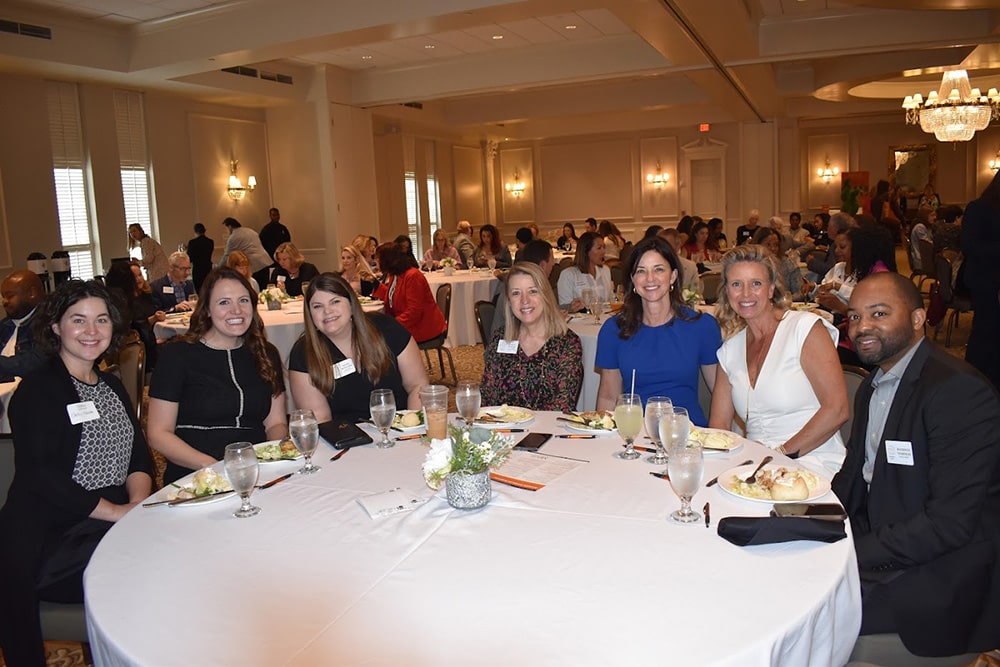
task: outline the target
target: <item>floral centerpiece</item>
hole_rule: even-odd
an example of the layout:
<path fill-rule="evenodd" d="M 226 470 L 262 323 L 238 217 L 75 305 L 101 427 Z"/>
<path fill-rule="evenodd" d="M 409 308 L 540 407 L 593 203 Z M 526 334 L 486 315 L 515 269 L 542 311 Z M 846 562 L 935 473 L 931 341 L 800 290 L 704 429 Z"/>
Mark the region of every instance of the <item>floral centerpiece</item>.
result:
<path fill-rule="evenodd" d="M 440 260 L 440 265 L 444 271 L 445 275 L 452 275 L 454 271 L 456 266 L 456 262 L 454 258 L 450 257 L 446 257 Z"/>
<path fill-rule="evenodd" d="M 702 302 L 702 295 L 697 290 L 690 287 L 684 287 L 681 294 L 683 302 L 692 307 Z"/>
<path fill-rule="evenodd" d="M 261 290 L 258 299 L 260 304 L 265 304 L 269 310 L 276 310 L 281 309 L 281 304 L 285 301 L 289 300 L 289 296 L 281 289 L 277 287 L 268 287 Z"/>
<path fill-rule="evenodd" d="M 501 466 L 508 458 L 513 447 L 513 440 L 488 429 L 476 428 L 466 430 L 449 425 L 449 438 L 431 440 L 430 448 L 422 467 L 425 481 L 432 489 L 438 489 L 444 480 L 446 486 L 449 504 L 462 509 L 481 507 L 487 503 L 491 495 L 489 469 Z"/>

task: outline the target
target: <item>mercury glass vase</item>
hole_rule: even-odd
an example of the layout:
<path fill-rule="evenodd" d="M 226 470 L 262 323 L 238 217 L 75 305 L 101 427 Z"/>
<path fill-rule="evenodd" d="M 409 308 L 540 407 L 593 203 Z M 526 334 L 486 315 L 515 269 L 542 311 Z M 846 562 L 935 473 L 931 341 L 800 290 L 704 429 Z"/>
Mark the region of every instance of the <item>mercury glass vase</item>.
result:
<path fill-rule="evenodd" d="M 483 507 L 488 503 L 491 497 L 491 482 L 488 470 L 478 473 L 452 472 L 445 477 L 446 494 L 448 502 L 452 507 L 459 509 L 474 509 Z"/>

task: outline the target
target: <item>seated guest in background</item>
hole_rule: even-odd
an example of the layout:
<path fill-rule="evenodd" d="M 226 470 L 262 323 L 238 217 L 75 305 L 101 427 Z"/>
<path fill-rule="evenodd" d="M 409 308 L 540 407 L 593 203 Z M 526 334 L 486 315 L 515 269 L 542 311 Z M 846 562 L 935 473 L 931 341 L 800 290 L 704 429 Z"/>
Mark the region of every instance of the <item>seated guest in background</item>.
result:
<path fill-rule="evenodd" d="M 571 223 L 564 223 L 562 230 L 562 234 L 557 241 L 557 249 L 564 251 L 573 251 L 578 240 L 574 227 Z"/>
<path fill-rule="evenodd" d="M 358 235 L 353 240 L 351 244 L 365 260 L 367 264 L 372 268 L 375 264 L 375 250 L 378 244 L 370 237 L 366 235 Z"/>
<path fill-rule="evenodd" d="M 105 353 L 118 351 L 126 325 L 107 290 L 96 282 L 69 281 L 61 285 L 40 307 L 34 323 L 37 349 L 47 358 L 43 368 L 25 377 L 10 402 L 10 419 L 13 427 L 16 470 L 0 520 L 0 644 L 8 666 L 46 665 L 39 614 L 39 600 L 76 604 L 83 601 L 82 575 L 97 544 L 111 526 L 151 493 L 150 461 L 146 442 L 125 389 L 117 378 L 97 370 L 97 363 Z"/>
<path fill-rule="evenodd" d="M 193 282 L 189 278 L 192 266 L 191 262 L 186 253 L 177 251 L 169 255 L 167 274 L 161 278 L 150 283 L 151 297 L 161 311 L 188 311 L 193 309 L 187 298 L 196 293 Z"/>
<path fill-rule="evenodd" d="M 445 231 L 440 227 L 434 234 L 432 247 L 424 253 L 422 264 L 422 268 L 426 270 L 435 270 L 441 267 L 441 259 L 450 258 L 456 262 L 456 268 L 463 268 L 462 260 L 456 248 L 450 242 Z"/>
<path fill-rule="evenodd" d="M 250 263 L 245 254 L 240 251 L 233 251 L 230 255 L 227 261 L 227 267 L 235 270 L 247 279 L 255 294 L 260 294 L 260 287 L 255 278 L 251 275 L 250 268 Z"/>
<path fill-rule="evenodd" d="M 364 258 L 354 246 L 344 246 L 341 253 L 340 275 L 352 288 L 358 295 L 369 297 L 378 286 L 378 282 L 374 275 L 373 271 Z"/>
<path fill-rule="evenodd" d="M 112 295 L 118 299 L 124 321 L 137 332 L 145 350 L 147 367 L 150 371 L 157 365 L 157 341 L 154 332 L 155 324 L 166 320 L 166 315 L 153 300 L 150 287 L 143 276 L 138 264 L 123 261 L 113 262 L 105 277 L 105 283 Z"/>
<path fill-rule="evenodd" d="M 814 248 L 812 238 L 809 232 L 801 223 L 801 214 L 798 212 L 792 212 L 789 216 L 789 228 L 783 234 L 781 247 L 782 251 L 793 250 L 803 255 Z"/>
<path fill-rule="evenodd" d="M 729 429 L 736 414 L 746 425 L 746 437 L 812 464 L 814 468 L 830 477 L 840 469 L 846 452 L 838 430 L 849 416 L 846 388 L 836 349 L 838 331 L 817 314 L 788 310 L 787 293 L 779 277 L 778 263 L 772 253 L 761 245 L 748 244 L 729 250 L 723 258 L 722 279 L 723 285 L 715 311 L 725 339 L 718 353 L 719 366 L 713 392 L 710 427 Z"/>
<path fill-rule="evenodd" d="M 574 410 L 583 379 L 582 348 L 578 335 L 568 329 L 545 274 L 539 266 L 528 262 L 516 262 L 506 277 L 504 309 L 496 314 L 504 319 L 504 329 L 494 334 L 485 351 L 485 370 L 482 383 L 482 399 L 485 405 L 511 404 L 538 410 Z"/>
<path fill-rule="evenodd" d="M 936 210 L 942 206 L 940 197 L 934 190 L 933 184 L 927 183 L 921 195 L 918 200 L 918 208 L 921 208 L 931 210 Z"/>
<path fill-rule="evenodd" d="M 912 271 L 933 271 L 933 267 L 924 267 L 921 255 L 919 242 L 922 240 L 933 244 L 933 239 L 931 228 L 936 219 L 936 212 L 930 209 L 923 208 L 916 211 L 913 224 L 910 230 L 909 244 L 907 251 Z"/>
<path fill-rule="evenodd" d="M 496 261 L 496 268 L 508 268 L 512 263 L 509 250 L 500 237 L 498 229 L 489 223 L 480 228 L 480 243 L 475 252 L 475 267 L 488 267 L 491 259 Z"/>
<path fill-rule="evenodd" d="M 685 245 L 691 238 L 695 221 L 693 217 L 689 215 L 683 215 L 679 221 L 676 229 L 681 236 L 681 246 Z"/>
<path fill-rule="evenodd" d="M 963 213 L 962 207 L 955 205 L 948 205 L 940 208 L 936 213 L 936 220 L 932 225 L 932 233 L 934 248 L 936 253 L 946 250 L 960 250 L 961 225 Z"/>
<path fill-rule="evenodd" d="M 381 299 L 385 305 L 385 313 L 391 316 L 408 331 L 418 343 L 428 341 L 442 335 L 447 327 L 444 317 L 436 302 L 426 278 L 420 270 L 410 264 L 409 259 L 395 243 L 384 243 L 378 247 L 377 252 L 380 267 L 384 275 L 384 283 L 379 285 L 373 294 L 375 298 Z"/>
<path fill-rule="evenodd" d="M 530 228 L 526 227 L 522 227 L 517 230 L 515 237 L 516 250 L 515 254 L 514 261 L 520 261 L 519 256 L 525 245 L 531 241 L 534 237 Z"/>
<path fill-rule="evenodd" d="M 657 236 L 668 241 L 674 250 L 680 264 L 681 276 L 680 281 L 682 289 L 690 289 L 700 294 L 704 293 L 700 279 L 697 265 L 692 261 L 683 256 L 682 251 L 681 235 L 675 228 L 668 228 L 660 231 Z"/>
<path fill-rule="evenodd" d="M 575 265 L 564 269 L 560 274 L 558 280 L 558 300 L 560 307 L 571 313 L 579 312 L 588 309 L 582 300 L 583 290 L 589 289 L 604 293 L 609 296 L 614 293 L 611 278 L 610 269 L 604 265 L 605 257 L 605 243 L 603 237 L 597 233 L 587 232 L 580 236 L 576 251 Z"/>
<path fill-rule="evenodd" d="M 664 229 L 662 225 L 654 224 L 648 226 L 644 232 L 643 239 L 651 238 L 657 235 Z"/>
<path fill-rule="evenodd" d="M 280 282 L 280 277 L 284 277 L 284 288 L 286 293 L 292 297 L 302 296 L 302 284 L 309 281 L 320 274 L 315 265 L 305 261 L 304 257 L 294 244 L 290 242 L 280 244 L 274 256 L 279 266 L 274 272 L 273 279 Z"/>
<path fill-rule="evenodd" d="M 226 444 L 238 441 L 259 442 L 287 437 L 288 433 L 282 365 L 277 350 L 267 341 L 252 289 L 246 279 L 232 268 L 217 268 L 209 274 L 191 319 L 189 331 L 161 346 L 160 360 L 150 384 L 147 434 L 151 446 L 168 459 L 163 482 L 170 483 L 191 472 L 222 460 Z"/>
<path fill-rule="evenodd" d="M 724 232 L 724 223 L 721 218 L 715 217 L 708 221 L 708 226 L 709 234 L 706 246 L 709 250 L 720 255 L 726 251 L 728 247 L 728 240 Z"/>
<path fill-rule="evenodd" d="M 226 217 L 222 223 L 228 236 L 223 254 L 217 266 L 222 267 L 227 265 L 229 255 L 236 250 L 243 252 L 250 261 L 251 272 L 259 285 L 266 286 L 270 281 L 270 275 L 273 259 L 264 248 L 256 231 L 242 226 L 240 222 L 234 218 Z"/>
<path fill-rule="evenodd" d="M 867 223 L 850 229 L 838 239 L 838 251 L 843 259 L 826 275 L 816 291 L 816 301 L 825 308 L 836 314 L 845 315 L 850 295 L 858 281 L 871 273 L 891 271 L 896 273 L 895 247 L 889 230 L 877 224 Z"/>
<path fill-rule="evenodd" d="M 206 236 L 206 227 L 201 223 L 196 223 L 194 227 L 195 237 L 187 243 L 187 252 L 192 264 L 192 281 L 197 292 L 205 277 L 212 268 L 212 255 L 214 251 L 214 240 Z"/>
<path fill-rule="evenodd" d="M 399 235 L 393 240 L 400 248 L 409 261 L 412 266 L 419 268 L 420 266 L 415 257 L 410 237 L 406 235 Z"/>
<path fill-rule="evenodd" d="M 420 409 L 419 388 L 429 383 L 416 343 L 408 331 L 390 317 L 377 313 L 365 314 L 354 291 L 344 279 L 331 273 L 324 273 L 309 283 L 304 311 L 305 331 L 295 344 L 289 356 L 289 381 L 296 407 L 313 410 L 318 421 L 323 422 L 336 418 L 354 421 L 369 418 L 369 397 L 372 389 L 383 388 L 393 390 L 398 409 Z"/>
<path fill-rule="evenodd" d="M 822 243 L 820 239 L 816 241 L 817 250 L 812 253 L 807 261 L 807 265 L 810 275 L 806 277 L 813 282 L 817 282 L 830 271 L 837 262 L 835 250 L 836 239 L 840 234 L 844 233 L 851 227 L 855 226 L 854 218 L 848 214 L 839 212 L 829 217 L 826 230 L 829 243 Z M 821 249 L 825 247 L 825 251 Z"/>
<path fill-rule="evenodd" d="M 739 245 L 751 242 L 752 238 L 758 227 L 760 215 L 758 209 L 754 209 L 750 211 L 748 218 L 748 224 L 737 227 L 736 245 Z"/>
<path fill-rule="evenodd" d="M 526 245 L 521 254 L 521 262 L 526 262 L 538 265 L 547 281 L 555 264 L 552 247 L 548 242 L 540 239 L 534 239 Z M 493 319 L 491 329 L 488 335 L 492 338 L 498 331 L 502 331 L 505 321 L 502 314 L 507 306 L 506 288 L 505 283 L 507 275 L 499 276 L 501 286 L 495 305 L 495 315 Z M 484 355 L 488 353 L 489 345 L 484 345 Z"/>
<path fill-rule="evenodd" d="M 23 376 L 44 364 L 44 357 L 34 350 L 32 324 L 38 305 L 45 297 L 44 289 L 38 275 L 28 270 L 16 270 L 7 276 L 0 284 L 0 293 L 6 316 L 0 323 L 0 382 L 10 382 L 15 377 Z"/>
<path fill-rule="evenodd" d="M 1000 646 L 1000 459 L 1000 400 L 995 390 L 979 372 L 923 337 L 926 314 L 921 296 L 912 282 L 892 272 L 866 276 L 852 293 L 848 315 L 850 336 L 862 360 L 878 367 L 859 388 L 855 402 L 855 417 L 846 460 L 831 486 L 849 514 L 861 581 L 862 609 L 861 634 L 897 633 L 908 651 L 920 656 L 939 656 L 986 651 Z"/>
<path fill-rule="evenodd" d="M 709 231 L 707 223 L 703 222 L 699 222 L 692 227 L 691 236 L 688 241 L 683 247 L 683 256 L 696 264 L 703 264 L 706 262 L 715 262 L 719 260 L 719 255 L 707 248 L 707 243 L 709 235 Z"/>
<path fill-rule="evenodd" d="M 622 253 L 626 245 L 626 242 L 617 226 L 607 220 L 603 220 L 598 226 L 598 232 L 604 239 L 605 255 L 605 259 L 620 259 Z"/>
<path fill-rule="evenodd" d="M 795 260 L 780 252 L 780 233 L 771 228 L 759 228 L 754 236 L 752 244 L 761 245 L 775 257 L 779 268 L 778 277 L 781 281 L 786 293 L 790 298 L 802 300 L 802 293 L 803 281 L 800 268 Z"/>
<path fill-rule="evenodd" d="M 644 402 L 653 396 L 670 396 L 675 406 L 687 408 L 692 424 L 703 426 L 708 422 L 698 402 L 698 373 L 702 372 L 709 387 L 713 387 L 717 366 L 716 353 L 721 343 L 720 331 L 715 319 L 688 308 L 681 299 L 680 262 L 667 240 L 655 237 L 636 244 L 623 271 L 624 303 L 619 313 L 605 322 L 598 335 L 596 366 L 601 368 L 597 402 L 597 410 L 614 410 L 617 397 L 630 386 L 633 371 L 635 375 L 635 391 Z"/>
<path fill-rule="evenodd" d="M 453 244 L 458 253 L 461 258 L 461 262 L 464 267 L 470 269 L 474 266 L 476 250 L 476 247 L 472 239 L 473 230 L 471 224 L 466 220 L 461 220 L 457 226 L 457 232 Z"/>
<path fill-rule="evenodd" d="M 598 233 L 598 224 L 596 219 L 592 217 L 588 217 L 585 221 L 585 232 L 589 232 Z"/>
<path fill-rule="evenodd" d="M 824 249 L 830 245 L 831 241 L 828 232 L 828 228 L 831 217 L 829 213 L 824 212 L 816 213 L 812 224 L 804 223 L 803 226 L 808 229 L 814 241 L 815 249 Z"/>

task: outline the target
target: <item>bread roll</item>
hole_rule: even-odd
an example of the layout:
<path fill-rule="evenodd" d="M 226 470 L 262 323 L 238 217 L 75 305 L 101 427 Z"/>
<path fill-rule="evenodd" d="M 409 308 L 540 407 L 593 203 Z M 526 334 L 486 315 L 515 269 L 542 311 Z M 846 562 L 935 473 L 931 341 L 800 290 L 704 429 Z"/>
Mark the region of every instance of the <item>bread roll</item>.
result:
<path fill-rule="evenodd" d="M 771 495 L 774 500 L 789 501 L 804 500 L 808 498 L 809 494 L 808 484 L 799 476 L 795 476 L 790 479 L 786 477 L 780 480 L 775 481 L 771 488 Z"/>

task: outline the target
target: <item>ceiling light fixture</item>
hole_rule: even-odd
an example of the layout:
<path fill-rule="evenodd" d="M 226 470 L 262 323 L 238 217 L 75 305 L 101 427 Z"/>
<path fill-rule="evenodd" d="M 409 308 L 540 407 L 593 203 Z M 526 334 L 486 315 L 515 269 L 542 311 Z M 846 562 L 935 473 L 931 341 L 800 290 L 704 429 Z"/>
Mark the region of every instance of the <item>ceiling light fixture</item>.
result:
<path fill-rule="evenodd" d="M 821 178 L 824 183 L 830 183 L 835 176 L 839 175 L 840 172 L 838 167 L 831 167 L 831 162 L 828 154 L 825 158 L 824 166 L 817 169 L 817 176 Z"/>
<path fill-rule="evenodd" d="M 504 37 L 504 35 L 500 34 L 494 34 L 496 35 L 492 35 L 492 39 L 495 40 L 502 40 Z"/>
<path fill-rule="evenodd" d="M 564 26 L 564 28 L 567 30 L 573 30 L 577 29 L 577 26 L 572 24 Z"/>
<path fill-rule="evenodd" d="M 1000 169 L 1000 148 L 998 148 L 995 158 L 990 159 L 988 165 L 991 171 L 996 172 Z"/>
<path fill-rule="evenodd" d="M 424 48 L 427 49 L 434 49 L 435 47 L 436 46 L 432 44 L 431 44 L 424 45 Z"/>
<path fill-rule="evenodd" d="M 370 55 L 364 55 L 360 58 L 364 61 L 372 60 L 374 56 Z"/>
<path fill-rule="evenodd" d="M 238 160 L 232 158 L 230 163 L 231 169 L 231 174 L 228 180 L 227 194 L 234 202 L 238 202 L 244 198 L 248 192 L 253 192 L 257 184 L 255 176 L 251 175 L 248 178 L 247 185 L 245 188 L 237 175 L 238 165 Z"/>
<path fill-rule="evenodd" d="M 669 182 L 669 174 L 661 171 L 661 164 L 659 160 L 657 160 L 655 166 L 655 172 L 647 174 L 646 178 L 646 182 L 656 188 L 662 188 Z"/>
<path fill-rule="evenodd" d="M 971 88 L 966 70 L 953 70 L 944 72 L 939 90 L 929 92 L 925 101 L 920 93 L 905 98 L 901 107 L 905 110 L 906 124 L 919 125 L 923 131 L 934 134 L 939 141 L 952 142 L 971 140 L 976 131 L 985 129 L 991 120 L 1000 119 L 1000 95 L 996 88 L 991 88 L 986 95 L 982 95 L 979 88 Z"/>
<path fill-rule="evenodd" d="M 512 196 L 517 198 L 521 197 L 526 189 L 526 183 L 520 179 L 519 171 L 515 167 L 513 174 L 513 181 L 505 184 L 505 190 Z"/>

